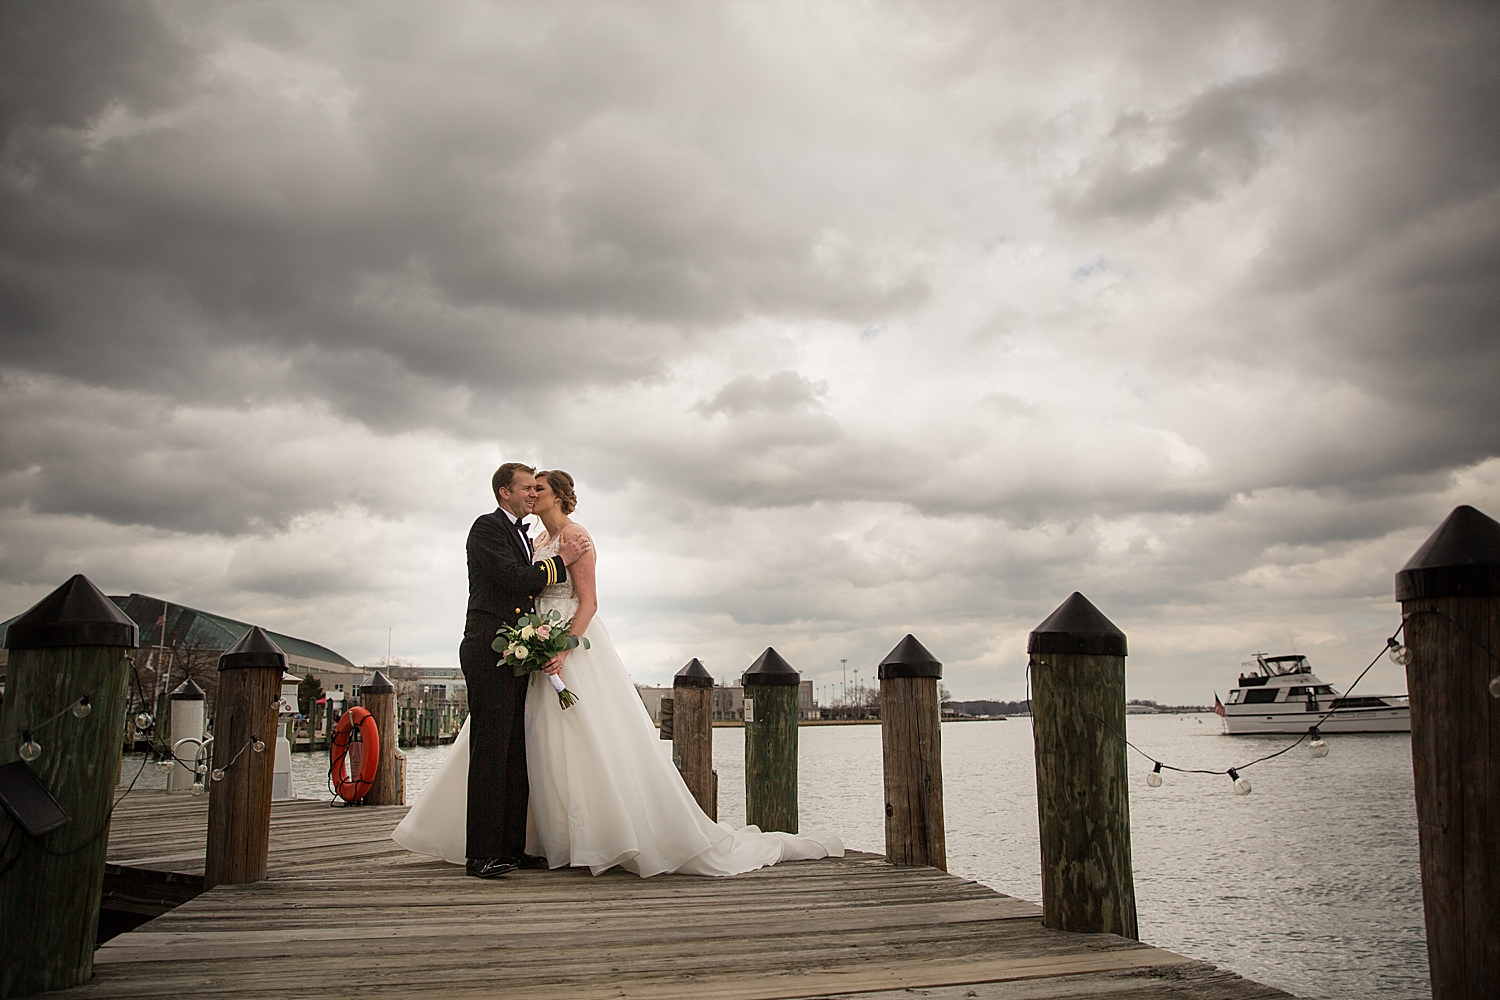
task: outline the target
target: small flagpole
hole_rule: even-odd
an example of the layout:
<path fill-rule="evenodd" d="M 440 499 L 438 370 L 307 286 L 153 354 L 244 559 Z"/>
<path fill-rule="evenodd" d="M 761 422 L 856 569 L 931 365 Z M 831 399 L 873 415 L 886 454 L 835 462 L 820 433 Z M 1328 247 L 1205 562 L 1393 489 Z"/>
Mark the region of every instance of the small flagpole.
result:
<path fill-rule="evenodd" d="M 168 604 L 164 599 L 163 606 L 162 624 L 160 636 L 163 656 L 165 652 L 165 632 L 167 625 Z M 166 667 L 165 680 L 163 686 L 163 692 L 170 691 L 170 685 L 172 661 L 168 658 Z M 159 655 L 158 662 L 160 668 L 161 658 Z M 160 692 L 158 695 L 158 701 L 160 701 Z"/>

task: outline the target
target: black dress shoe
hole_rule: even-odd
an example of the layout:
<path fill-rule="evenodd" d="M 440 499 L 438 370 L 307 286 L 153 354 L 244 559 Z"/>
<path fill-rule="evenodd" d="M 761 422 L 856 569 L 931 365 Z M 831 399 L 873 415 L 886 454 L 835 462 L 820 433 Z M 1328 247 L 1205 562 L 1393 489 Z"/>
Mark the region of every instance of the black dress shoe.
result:
<path fill-rule="evenodd" d="M 479 859 L 467 859 L 466 864 L 466 875 L 484 879 L 493 879 L 517 869 L 517 865 L 503 858 L 481 858 Z"/>
<path fill-rule="evenodd" d="M 546 858 L 523 853 L 519 856 L 509 857 L 502 860 L 520 869 L 545 869 L 549 867 L 549 863 Z"/>

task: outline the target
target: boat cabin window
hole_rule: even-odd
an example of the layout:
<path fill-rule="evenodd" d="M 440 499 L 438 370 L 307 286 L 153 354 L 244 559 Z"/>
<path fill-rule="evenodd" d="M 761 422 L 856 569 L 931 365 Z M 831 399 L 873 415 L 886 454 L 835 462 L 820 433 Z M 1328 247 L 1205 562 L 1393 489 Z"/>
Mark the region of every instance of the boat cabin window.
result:
<path fill-rule="evenodd" d="M 1333 695 L 1334 693 L 1333 688 L 1328 685 L 1321 685 L 1314 688 L 1314 693 L 1321 695 Z"/>
<path fill-rule="evenodd" d="M 1233 689 L 1229 695 L 1229 704 L 1237 704 L 1240 702 L 1242 691 L 1238 689 Z"/>
<path fill-rule="evenodd" d="M 1391 707 L 1380 697 L 1353 697 L 1351 698 L 1340 698 L 1333 703 L 1332 707 L 1336 709 L 1355 709 L 1382 708 Z"/>
<path fill-rule="evenodd" d="M 1275 702 L 1280 689 L 1271 688 L 1261 689 L 1246 691 L 1244 701 L 1247 704 L 1268 703 Z"/>

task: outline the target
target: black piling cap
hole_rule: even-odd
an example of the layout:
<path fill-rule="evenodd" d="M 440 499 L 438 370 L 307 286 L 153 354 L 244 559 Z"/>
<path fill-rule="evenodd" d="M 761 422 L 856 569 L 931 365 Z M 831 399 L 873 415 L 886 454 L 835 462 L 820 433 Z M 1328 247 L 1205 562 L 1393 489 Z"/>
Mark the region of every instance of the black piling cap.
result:
<path fill-rule="evenodd" d="M 376 670 L 369 682 L 360 686 L 360 694 L 394 694 L 396 690 L 394 685 L 382 671 Z"/>
<path fill-rule="evenodd" d="M 912 634 L 907 634 L 881 662 L 878 667 L 878 679 L 899 678 L 942 678 L 941 664 Z"/>
<path fill-rule="evenodd" d="M 12 622 L 6 631 L 5 644 L 6 649 L 26 649 L 85 646 L 110 646 L 137 648 L 139 644 L 137 625 L 128 617 L 84 575 L 78 573 Z"/>
<path fill-rule="evenodd" d="M 754 662 L 743 675 L 743 684 L 747 686 L 754 685 L 775 685 L 794 686 L 800 684 L 800 674 L 778 653 L 772 647 L 768 647 Z"/>
<path fill-rule="evenodd" d="M 697 658 L 693 658 L 673 676 L 673 688 L 702 689 L 712 689 L 714 685 L 714 678 Z"/>
<path fill-rule="evenodd" d="M 177 701 L 205 701 L 205 693 L 203 689 L 190 678 L 189 678 L 171 692 L 168 700 Z"/>
<path fill-rule="evenodd" d="M 219 670 L 258 668 L 274 668 L 285 671 L 287 667 L 287 659 L 285 654 L 261 627 L 255 626 L 219 658 Z"/>
<path fill-rule="evenodd" d="M 1029 635 L 1027 653 L 1072 653 L 1096 655 L 1127 656 L 1126 636 L 1101 612 L 1079 592 L 1074 592 Z"/>
<path fill-rule="evenodd" d="M 1460 596 L 1500 596 L 1500 523 L 1469 505 L 1456 507 L 1395 576 L 1395 596 L 1397 601 Z"/>

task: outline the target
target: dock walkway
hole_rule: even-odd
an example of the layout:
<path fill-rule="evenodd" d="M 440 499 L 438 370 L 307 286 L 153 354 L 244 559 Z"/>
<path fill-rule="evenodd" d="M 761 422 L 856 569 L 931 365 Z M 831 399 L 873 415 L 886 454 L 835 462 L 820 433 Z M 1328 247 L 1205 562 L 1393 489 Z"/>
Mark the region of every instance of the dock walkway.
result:
<path fill-rule="evenodd" d="M 269 876 L 264 882 L 202 890 L 207 798 L 137 790 L 117 806 L 110 835 L 106 907 L 158 917 L 100 946 L 89 985 L 49 995 L 65 998 L 317 997 L 512 998 L 719 1000 L 832 997 L 1006 1000 L 1106 996 L 1117 1000 L 1282 998 L 1288 994 L 1172 953 L 1112 935 L 1064 933 L 1042 927 L 1040 907 L 933 869 L 896 867 L 871 854 L 787 864 L 724 880 L 668 875 L 645 880 L 619 871 L 592 878 L 585 870 L 518 872 L 494 882 L 466 878 L 460 868 L 407 853 L 388 838 L 406 807 L 337 808 L 307 799 L 273 806 Z"/>

